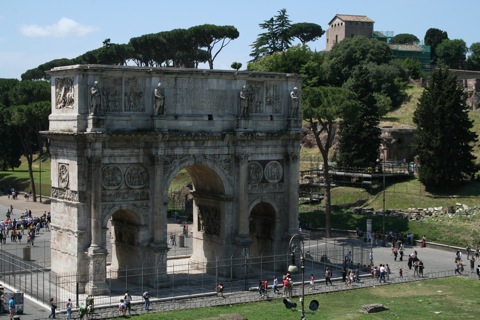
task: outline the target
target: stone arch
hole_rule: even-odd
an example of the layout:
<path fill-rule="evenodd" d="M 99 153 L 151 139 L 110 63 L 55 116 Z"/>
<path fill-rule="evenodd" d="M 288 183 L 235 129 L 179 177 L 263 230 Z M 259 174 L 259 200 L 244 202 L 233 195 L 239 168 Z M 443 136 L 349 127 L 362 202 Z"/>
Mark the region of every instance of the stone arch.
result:
<path fill-rule="evenodd" d="M 146 258 L 145 248 L 147 247 L 152 239 L 148 221 L 148 213 L 140 209 L 129 204 L 120 204 L 105 211 L 102 221 L 102 244 L 110 243 L 111 263 L 110 268 L 113 272 L 127 268 L 132 269 L 141 268 Z M 109 242 L 105 237 L 110 237 Z"/>
<path fill-rule="evenodd" d="M 176 163 L 165 176 L 163 189 L 167 190 L 174 178 L 182 169 L 186 169 L 192 179 L 194 189 L 192 193 L 194 201 L 193 210 L 193 230 L 190 230 L 193 237 L 193 253 L 190 259 L 193 261 L 202 262 L 213 261 L 216 256 L 224 257 L 227 247 L 220 245 L 230 233 L 230 227 L 236 219 L 233 208 L 232 197 L 229 193 L 234 191 L 231 183 L 226 174 L 228 170 L 218 164 L 217 162 L 192 156 L 193 157 L 185 157 Z"/>
<path fill-rule="evenodd" d="M 278 209 L 274 203 L 262 199 L 256 201 L 250 206 L 249 213 L 249 232 L 252 242 L 250 249 L 251 256 L 270 255 L 274 254 L 275 250 L 274 244 L 278 234 L 279 223 L 278 219 L 279 215 Z"/>
<path fill-rule="evenodd" d="M 185 168 L 189 173 L 192 177 L 195 180 L 195 177 L 201 177 L 210 180 L 211 177 L 205 176 L 208 170 L 192 170 L 187 169 L 195 166 L 200 166 L 204 168 L 207 168 L 213 172 L 218 177 L 218 181 L 215 181 L 215 190 L 220 191 L 225 195 L 233 193 L 233 188 L 226 175 L 225 170 L 220 167 L 214 162 L 207 159 L 199 159 L 194 156 L 184 158 L 177 162 L 174 167 L 169 170 L 166 175 L 164 180 L 163 189 L 167 190 L 175 177 L 181 170 Z M 194 185 L 197 184 L 200 179 L 196 179 L 197 181 L 193 181 Z"/>

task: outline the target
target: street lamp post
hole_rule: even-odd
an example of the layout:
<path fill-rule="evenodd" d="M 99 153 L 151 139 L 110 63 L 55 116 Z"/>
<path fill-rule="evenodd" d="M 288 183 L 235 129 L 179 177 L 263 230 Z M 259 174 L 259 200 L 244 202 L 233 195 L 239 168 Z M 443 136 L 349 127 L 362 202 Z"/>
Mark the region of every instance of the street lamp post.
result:
<path fill-rule="evenodd" d="M 289 247 L 292 254 L 292 265 L 289 266 L 288 271 L 291 272 L 295 272 L 299 269 L 295 265 L 294 260 L 294 256 L 297 251 L 300 255 L 301 267 L 301 282 L 302 288 L 300 301 L 301 303 L 301 320 L 305 320 L 304 298 L 305 294 L 304 276 L 305 272 L 305 268 L 304 245 L 304 239 L 300 234 L 296 234 L 291 237 L 289 244 Z"/>
<path fill-rule="evenodd" d="M 383 184 L 383 209 L 382 214 L 383 212 L 382 219 L 382 244 L 384 247 L 386 246 L 385 227 L 386 204 L 386 183 L 385 172 L 386 152 L 385 154 L 386 148 L 382 146 L 382 157 L 383 159 L 382 164 Z"/>
<path fill-rule="evenodd" d="M 42 203 L 42 172 L 42 165 L 41 154 L 39 154 L 39 184 L 40 182 L 39 189 L 40 203 Z"/>

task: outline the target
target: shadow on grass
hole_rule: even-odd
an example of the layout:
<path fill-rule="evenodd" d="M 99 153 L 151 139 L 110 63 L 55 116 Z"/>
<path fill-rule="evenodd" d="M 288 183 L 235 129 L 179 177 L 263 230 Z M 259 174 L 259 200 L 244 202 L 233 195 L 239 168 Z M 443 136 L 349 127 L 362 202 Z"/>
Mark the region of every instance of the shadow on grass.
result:
<path fill-rule="evenodd" d="M 452 187 L 438 188 L 428 188 L 425 190 L 432 194 L 432 197 L 451 197 L 455 196 L 466 197 L 475 197 L 480 196 L 480 181 L 474 181 L 469 183 L 457 186 Z"/>
<path fill-rule="evenodd" d="M 18 177 L 17 174 L 22 173 L 22 174 L 27 173 L 28 176 L 28 171 L 22 170 L 18 170 L 20 171 L 15 171 L 10 174 L 9 173 L 4 171 L 5 172 L 0 173 L 0 187 L 4 188 L 11 187 L 15 188 L 17 190 L 25 190 L 29 187 L 30 183 L 30 179 L 27 177 Z"/>

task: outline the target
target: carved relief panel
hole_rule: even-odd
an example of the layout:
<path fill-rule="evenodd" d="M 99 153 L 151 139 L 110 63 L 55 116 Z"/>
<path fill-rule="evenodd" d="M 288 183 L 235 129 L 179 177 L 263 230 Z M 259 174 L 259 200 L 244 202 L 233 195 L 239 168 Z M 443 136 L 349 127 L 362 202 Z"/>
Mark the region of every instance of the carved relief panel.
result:
<path fill-rule="evenodd" d="M 102 169 L 101 183 L 103 188 L 102 193 L 102 197 L 104 201 L 111 201 L 122 200 L 126 201 L 137 200 L 148 200 L 148 182 L 149 176 L 146 168 L 139 164 L 125 165 L 115 165 L 111 164 L 109 165 L 105 165 Z"/>
<path fill-rule="evenodd" d="M 221 224 L 221 216 L 220 209 L 216 207 L 212 206 L 207 206 L 203 205 L 198 207 L 198 231 L 202 231 L 206 234 L 220 236 Z"/>
<path fill-rule="evenodd" d="M 64 78 L 55 78 L 55 108 L 58 109 L 66 108 L 69 109 L 73 109 L 75 100 L 74 79 L 70 77 Z"/>
<path fill-rule="evenodd" d="M 250 108 L 250 112 L 253 113 L 264 113 L 264 83 L 259 81 L 247 81 L 247 86 L 248 88 L 251 101 Z"/>
<path fill-rule="evenodd" d="M 250 161 L 248 165 L 248 190 L 251 192 L 279 192 L 283 190 L 284 174 L 284 160 L 258 160 L 256 161 Z"/>
<path fill-rule="evenodd" d="M 277 114 L 281 113 L 282 109 L 281 108 L 281 101 L 278 84 L 267 84 L 265 87 L 265 102 L 267 110 L 265 111 Z"/>
<path fill-rule="evenodd" d="M 124 112 L 145 112 L 144 95 L 143 89 L 141 85 L 135 77 L 125 79 L 124 100 Z"/>

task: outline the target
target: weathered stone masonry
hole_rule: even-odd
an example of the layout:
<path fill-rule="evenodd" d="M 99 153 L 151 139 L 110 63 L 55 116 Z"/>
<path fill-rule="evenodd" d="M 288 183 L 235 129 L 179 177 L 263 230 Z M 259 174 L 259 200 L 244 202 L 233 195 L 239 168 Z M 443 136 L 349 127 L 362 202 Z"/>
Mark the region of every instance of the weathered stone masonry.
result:
<path fill-rule="evenodd" d="M 296 232 L 298 215 L 298 184 L 301 129 L 301 112 L 291 110 L 300 102 L 291 100 L 292 88 L 301 88 L 301 78 L 288 74 L 185 69 L 122 67 L 95 65 L 76 65 L 51 69 L 52 105 L 49 130 L 43 133 L 50 139 L 52 158 L 52 271 L 59 273 L 76 271 L 81 291 L 98 295 L 108 291 L 105 281 L 106 273 L 107 237 L 111 237 L 111 270 L 116 271 L 150 266 L 157 269 L 157 274 L 164 275 L 166 269 L 168 188 L 177 173 L 185 168 L 192 177 L 194 205 L 193 252 L 191 260 L 214 262 L 216 257 L 267 255 L 284 250 L 291 235 Z M 161 285 L 160 276 L 151 283 Z M 294 94 L 301 100 L 301 91 Z"/>

